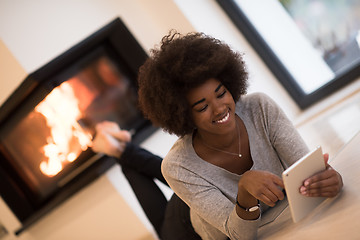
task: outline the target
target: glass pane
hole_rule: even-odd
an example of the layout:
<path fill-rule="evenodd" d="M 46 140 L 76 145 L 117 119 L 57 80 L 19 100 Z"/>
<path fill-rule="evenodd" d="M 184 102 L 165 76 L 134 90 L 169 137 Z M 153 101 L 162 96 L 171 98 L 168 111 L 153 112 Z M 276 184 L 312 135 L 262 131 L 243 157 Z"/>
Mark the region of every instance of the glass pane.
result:
<path fill-rule="evenodd" d="M 307 94 L 311 93 L 331 81 L 337 76 L 360 62 L 360 1 L 352 0 L 343 1 L 329 0 L 256 0 L 249 1 L 244 0 L 236 0 L 237 3 L 256 29 L 292 75 L 302 89 Z"/>
<path fill-rule="evenodd" d="M 141 116 L 137 106 L 137 95 L 135 89 L 129 80 L 109 57 L 103 55 L 74 71 L 70 67 L 71 76 L 53 90 L 30 112 L 13 127 L 5 137 L 4 135 L 1 143 L 5 148 L 7 153 L 13 159 L 12 163 L 14 168 L 39 196 L 44 196 L 57 187 L 58 176 L 63 172 L 70 172 L 71 167 L 83 152 L 87 150 L 91 143 L 96 123 L 106 120 L 115 121 L 123 128 L 131 129 Z"/>

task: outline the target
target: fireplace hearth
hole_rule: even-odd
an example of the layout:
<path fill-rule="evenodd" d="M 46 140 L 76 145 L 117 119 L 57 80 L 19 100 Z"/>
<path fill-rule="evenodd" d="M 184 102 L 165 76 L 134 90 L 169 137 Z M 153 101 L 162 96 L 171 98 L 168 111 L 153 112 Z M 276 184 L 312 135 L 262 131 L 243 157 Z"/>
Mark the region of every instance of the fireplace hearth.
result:
<path fill-rule="evenodd" d="M 1 196 L 22 224 L 22 228 L 17 230 L 16 235 L 20 233 L 44 215 L 102 174 L 108 169 L 115 164 L 115 159 L 92 152 L 91 145 L 95 132 L 95 124 L 105 120 L 117 122 L 121 128 L 129 130 L 133 135 L 133 141 L 138 144 L 145 139 L 156 130 L 148 120 L 144 119 L 137 107 L 137 86 L 136 82 L 138 69 L 146 60 L 147 55 L 119 18 L 113 21 L 36 71 L 30 74 L 1 107 L 0 112 L 0 192 Z"/>

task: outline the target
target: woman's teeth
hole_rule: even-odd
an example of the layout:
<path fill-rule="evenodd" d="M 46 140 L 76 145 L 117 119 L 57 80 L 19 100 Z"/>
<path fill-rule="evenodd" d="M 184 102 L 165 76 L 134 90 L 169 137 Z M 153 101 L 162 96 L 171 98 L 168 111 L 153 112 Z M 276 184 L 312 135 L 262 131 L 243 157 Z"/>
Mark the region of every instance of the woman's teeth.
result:
<path fill-rule="evenodd" d="M 221 119 L 216 121 L 216 123 L 222 123 L 226 122 L 229 118 L 230 115 L 229 112 L 224 116 L 225 117 Z"/>

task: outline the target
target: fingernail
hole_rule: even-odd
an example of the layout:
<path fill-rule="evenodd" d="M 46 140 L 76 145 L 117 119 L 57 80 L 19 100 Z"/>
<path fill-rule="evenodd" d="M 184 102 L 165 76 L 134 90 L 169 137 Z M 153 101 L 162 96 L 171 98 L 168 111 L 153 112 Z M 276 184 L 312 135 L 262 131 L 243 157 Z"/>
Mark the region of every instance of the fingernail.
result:
<path fill-rule="evenodd" d="M 304 184 L 304 186 L 307 186 L 311 183 L 309 181 L 305 181 Z"/>
<path fill-rule="evenodd" d="M 307 193 L 306 192 L 306 189 L 303 185 L 300 189 L 300 193 L 303 194 Z"/>

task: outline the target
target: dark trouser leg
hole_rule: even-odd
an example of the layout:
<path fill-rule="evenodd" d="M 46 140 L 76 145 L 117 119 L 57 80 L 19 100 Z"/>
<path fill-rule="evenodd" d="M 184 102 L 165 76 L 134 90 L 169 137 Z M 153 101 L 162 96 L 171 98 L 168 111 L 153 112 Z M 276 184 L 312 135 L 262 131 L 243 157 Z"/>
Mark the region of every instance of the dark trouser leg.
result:
<path fill-rule="evenodd" d="M 151 153 L 146 150 L 139 147 L 129 142 L 126 149 L 118 161 L 121 166 L 127 168 L 132 169 L 142 174 L 151 178 L 155 178 L 157 179 L 166 185 L 168 185 L 161 172 L 161 168 L 162 158 Z"/>
<path fill-rule="evenodd" d="M 159 236 L 164 219 L 164 215 L 167 203 L 167 199 L 165 197 L 163 193 L 156 184 L 153 179 L 140 173 L 137 171 L 123 166 L 122 170 L 124 174 L 132 188 L 141 206 L 149 220 L 152 224 L 158 235 Z"/>
<path fill-rule="evenodd" d="M 167 184 L 161 172 L 161 168 L 162 158 L 159 157 L 133 144 L 129 143 L 126 148 L 121 157 L 118 161 L 122 168 L 123 172 L 134 192 L 143 210 L 159 236 L 161 236 L 160 232 L 164 221 L 165 210 L 168 202 L 163 193 L 154 181 L 154 179 L 157 179 L 167 185 Z"/>
<path fill-rule="evenodd" d="M 162 240 L 201 240 L 200 236 L 196 233 L 192 226 L 190 218 L 190 210 L 188 206 L 174 193 L 172 197 L 168 203 L 165 215 L 164 222 L 161 233 Z"/>

